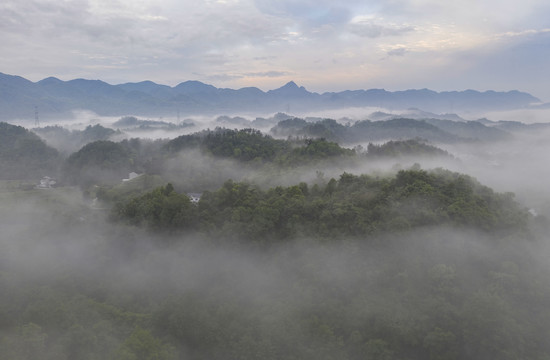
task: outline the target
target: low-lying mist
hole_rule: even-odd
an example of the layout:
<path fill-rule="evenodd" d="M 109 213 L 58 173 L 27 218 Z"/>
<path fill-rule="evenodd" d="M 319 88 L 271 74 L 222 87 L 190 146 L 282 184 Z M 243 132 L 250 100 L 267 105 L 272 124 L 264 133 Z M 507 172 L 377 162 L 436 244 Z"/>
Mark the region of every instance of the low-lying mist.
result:
<path fill-rule="evenodd" d="M 448 144 L 436 143 L 432 144 L 449 152 L 455 159 L 424 157 L 417 156 L 350 162 L 324 168 L 325 164 L 306 168 L 305 172 L 300 174 L 300 170 L 290 171 L 285 170 L 259 173 L 246 168 L 234 161 L 214 159 L 197 152 L 185 153 L 178 158 L 168 161 L 166 175 L 171 181 L 183 175 L 184 179 L 196 177 L 208 171 L 213 171 L 211 185 L 200 188 L 194 185 L 190 186 L 200 191 L 218 186 L 227 179 L 256 181 L 272 186 L 293 184 L 301 181 L 310 182 L 322 174 L 328 179 L 340 175 L 343 171 L 355 173 L 368 173 L 373 171 L 390 172 L 400 168 L 407 168 L 418 162 L 424 169 L 441 167 L 471 175 L 500 192 L 514 192 L 524 205 L 546 214 L 550 213 L 550 205 L 547 200 L 550 196 L 545 180 L 549 175 L 545 165 L 550 144 L 547 140 L 548 130 L 513 133 L 512 141 L 473 141 L 465 143 Z M 271 126 L 287 115 L 280 114 L 263 118 L 218 116 L 214 117 L 194 117 L 186 120 L 196 125 L 176 130 L 168 130 L 163 128 L 127 129 L 110 137 L 114 141 L 135 137 L 147 139 L 171 139 L 184 134 L 190 134 L 217 127 L 242 128 L 262 124 L 261 130 L 267 133 Z M 315 114 L 311 113 L 297 115 L 305 117 L 333 118 L 353 121 L 366 119 L 376 111 L 398 114 L 408 112 L 374 108 L 355 108 Z M 545 122 L 549 118 L 544 109 L 520 112 L 514 111 L 486 114 L 462 115 L 466 118 L 477 118 L 487 115 L 492 120 L 512 120 L 526 123 Z M 99 124 L 109 127 L 119 119 L 113 118 L 101 118 L 81 111 L 70 128 L 83 130 L 86 126 Z M 60 149 L 76 151 L 74 147 L 64 147 L 60 139 L 49 138 L 49 143 Z M 179 120 L 174 118 L 157 119 L 174 125 Z M 368 143 L 353 144 L 366 148 Z M 68 122 L 63 122 L 62 126 L 67 127 Z M 255 121 L 262 118 L 265 122 Z"/>
<path fill-rule="evenodd" d="M 510 141 L 486 144 L 481 143 L 475 144 L 447 146 L 442 147 L 459 158 L 461 163 L 448 164 L 448 168 L 475 176 L 478 180 L 500 192 L 514 192 L 518 201 L 528 207 L 534 208 L 539 214 L 550 215 L 550 191 L 546 180 L 550 175 L 550 169 L 545 165 L 548 161 L 548 154 L 550 154 L 550 144 L 548 140 L 549 131 L 543 131 L 536 134 L 516 134 L 514 140 Z"/>
<path fill-rule="evenodd" d="M 23 336 L 45 334 L 48 339 L 38 345 L 46 359 L 66 352 L 66 346 L 77 346 L 74 353 L 80 358 L 86 354 L 119 354 L 126 346 L 134 326 L 146 328 L 179 358 L 361 358 L 381 352 L 388 358 L 405 356 L 416 359 L 443 352 L 454 358 L 484 358 L 489 354 L 511 354 L 528 358 L 550 351 L 545 343 L 550 326 L 545 307 L 550 295 L 546 279 L 550 272 L 546 234 L 540 234 L 529 239 L 500 238 L 468 229 L 436 227 L 373 237 L 324 241 L 308 238 L 297 238 L 262 248 L 220 238 L 202 238 L 193 234 L 162 236 L 108 223 L 84 202 L 78 193 L 42 193 L 38 191 L 20 198 L 4 195 L 2 203 L 11 202 L 9 209 L 3 206 L 0 221 L 3 232 L 0 242 L 2 296 L 0 312 L 2 341 L 0 347 L 5 354 L 19 353 L 19 343 L 32 340 Z M 69 337 L 79 327 L 84 345 Z M 21 332 L 34 324 L 32 335 Z M 109 328 L 100 338 L 97 330 Z M 55 310 L 55 317 L 45 315 Z"/>
<path fill-rule="evenodd" d="M 453 156 L 420 156 L 372 157 L 358 151 L 354 157 L 289 166 L 247 163 L 228 158 L 222 158 L 197 150 L 185 150 L 157 165 L 158 176 L 182 192 L 215 191 L 228 179 L 252 183 L 263 189 L 304 183 L 325 185 L 345 172 L 385 176 L 410 167 L 427 169 L 442 168 L 467 174 L 499 192 L 514 192 L 521 206 L 535 210 L 527 230 L 504 235 L 458 226 L 420 226 L 411 230 L 383 232 L 351 238 L 343 236 L 317 238 L 296 235 L 270 244 L 222 234 L 214 236 L 189 232 L 155 232 L 108 221 L 108 209 L 96 206 L 75 187 L 24 190 L 2 182 L 0 194 L 0 352 L 9 358 L 44 359 L 135 359 L 145 356 L 158 359 L 458 359 L 525 359 L 546 358 L 550 353 L 547 336 L 550 331 L 549 247 L 546 218 L 550 216 L 547 161 L 550 148 L 546 131 L 514 133 L 512 141 L 433 144 Z M 145 138 L 170 138 L 217 126 L 237 128 L 239 119 L 192 119 L 197 126 L 171 131 L 148 129 L 117 133 L 113 140 L 137 136 Z M 98 123 L 108 126 L 118 119 L 98 119 Z"/>

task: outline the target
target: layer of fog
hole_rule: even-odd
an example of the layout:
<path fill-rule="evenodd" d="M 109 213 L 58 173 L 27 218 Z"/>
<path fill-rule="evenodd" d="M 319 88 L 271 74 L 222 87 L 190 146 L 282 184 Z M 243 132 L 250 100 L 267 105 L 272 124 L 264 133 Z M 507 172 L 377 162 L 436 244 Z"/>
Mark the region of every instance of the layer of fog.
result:
<path fill-rule="evenodd" d="M 502 121 L 514 121 L 521 122 L 525 124 L 544 123 L 550 122 L 550 109 L 546 108 L 529 108 L 513 110 L 493 111 L 479 112 L 463 111 L 447 114 L 436 114 L 422 111 L 421 109 L 412 108 L 406 109 L 391 109 L 376 107 L 352 107 L 340 109 L 324 110 L 304 112 L 293 114 L 296 116 L 302 118 L 310 117 L 315 118 L 328 118 L 345 121 L 349 120 L 354 121 L 369 120 L 375 120 L 372 115 L 378 112 L 395 116 L 411 117 L 410 115 L 424 114 L 431 115 L 428 117 L 443 118 L 450 116 L 455 116 L 466 121 L 473 121 L 485 118 L 495 122 Z"/>
<path fill-rule="evenodd" d="M 432 271 L 444 263 L 470 283 L 461 285 L 475 290 L 484 288 L 478 279 L 493 271 L 501 271 L 509 261 L 531 274 L 537 274 L 543 284 L 550 272 L 547 259 L 550 254 L 546 233 L 537 234 L 536 239 L 514 244 L 473 231 L 444 228 L 423 229 L 381 238 L 343 239 L 323 243 L 315 239 L 291 239 L 266 250 L 247 244 L 226 243 L 224 239 L 206 239 L 191 235 L 166 237 L 106 222 L 104 210 L 92 210 L 77 189 L 62 188 L 53 190 L 7 193 L 0 192 L 0 282 L 44 287 L 75 284 L 85 296 L 123 308 L 136 299 L 149 298 L 159 306 L 172 297 L 192 294 L 217 305 L 236 304 L 235 316 L 257 316 L 260 329 L 263 324 L 280 323 L 282 328 L 295 323 L 298 316 L 327 308 L 335 302 L 348 309 L 353 318 L 341 321 L 367 322 L 372 316 L 388 311 L 387 303 L 398 303 L 407 311 L 409 300 L 388 290 L 385 284 L 428 287 Z M 227 179 L 248 181 L 264 187 L 322 182 L 346 172 L 386 175 L 418 163 L 424 170 L 440 167 L 468 174 L 498 191 L 512 191 L 522 204 L 546 216 L 550 216 L 550 193 L 547 183 L 550 173 L 547 165 L 550 152 L 549 133 L 515 135 L 515 140 L 502 143 L 433 144 L 448 151 L 455 159 L 445 158 L 409 157 L 378 159 L 359 157 L 357 161 L 313 164 L 293 169 L 257 169 L 232 160 L 214 158 L 195 151 L 183 152 L 167 162 L 162 176 L 191 192 L 216 189 Z M 192 119 L 197 126 L 173 132 L 162 130 L 126 132 L 122 137 L 169 138 L 221 125 L 214 118 Z M 70 129 L 80 129 L 97 124 L 108 126 L 120 119 L 92 117 L 88 114 L 74 121 L 58 123 Z M 355 118 L 353 114 L 305 114 L 311 116 L 363 119 L 359 110 Z M 393 312 L 389 318 L 396 323 L 411 321 L 411 314 Z M 305 336 L 303 332 L 294 332 L 289 328 L 292 335 Z M 163 119 L 175 123 L 178 119 Z M 371 307 L 363 306 L 366 300 Z"/>
<path fill-rule="evenodd" d="M 135 301 L 149 301 L 157 309 L 192 295 L 207 310 L 213 308 L 229 309 L 236 319 L 253 317 L 258 329 L 267 337 L 273 327 L 284 328 L 288 336 L 301 343 L 316 341 L 299 328 L 310 315 L 329 316 L 334 307 L 344 309 L 349 318 L 339 320 L 339 325 L 352 327 L 378 317 L 392 324 L 422 321 L 414 316 L 420 299 L 408 299 L 405 290 L 409 287 L 429 289 L 441 269 L 455 272 L 461 288 L 473 293 L 484 290 L 488 285 L 479 280 L 493 272 L 515 277 L 514 269 L 541 277 L 532 281 L 543 281 L 550 273 L 547 257 L 550 253 L 544 234 L 538 234 L 537 239 L 519 242 L 497 239 L 479 232 L 446 228 L 423 229 L 374 238 L 367 236 L 361 239 L 335 239 L 329 242 L 306 238 L 291 239 L 267 248 L 257 249 L 254 244 L 229 242 L 224 239 L 207 239 L 188 234 L 169 236 L 147 233 L 135 228 L 105 222 L 105 211 L 92 209 L 77 189 L 66 188 L 38 191 L 1 193 L 0 214 L 0 274 L 2 283 L 20 284 L 21 288 L 48 287 L 77 290 L 78 294 L 125 309 L 132 309 Z M 464 160 L 404 158 L 298 169 L 266 176 L 235 161 L 215 159 L 196 152 L 184 152 L 167 164 L 166 173 L 185 181 L 210 174 L 208 178 L 222 181 L 226 178 L 249 180 L 267 186 L 324 181 L 345 171 L 356 173 L 389 173 L 418 161 L 425 169 L 441 166 L 463 170 L 508 191 L 522 183 L 522 176 L 537 173 L 534 165 L 501 185 L 501 176 L 486 169 L 486 162 L 507 157 L 511 148 L 502 144 L 478 148 L 469 146 L 451 148 Z M 511 172 L 523 158 L 518 157 L 505 164 L 501 173 Z"/>
<path fill-rule="evenodd" d="M 496 111 L 481 113 L 471 114 L 477 119 L 482 118 L 486 118 L 495 121 L 518 121 L 526 124 L 545 123 L 550 122 L 550 108 L 534 108 L 532 109 L 523 109 L 504 111 Z"/>
<path fill-rule="evenodd" d="M 285 316 L 292 317 L 294 312 L 306 309 L 327 296 L 352 304 L 354 296 L 381 296 L 376 292 L 384 289 L 383 281 L 418 281 L 432 268 L 441 264 L 453 267 L 465 279 L 472 279 L 472 286 L 476 286 L 477 273 L 496 269 L 511 258 L 522 266 L 540 266 L 542 271 L 549 272 L 546 259 L 549 250 L 545 244 L 531 241 L 519 244 L 495 239 L 473 231 L 442 228 L 425 229 L 378 238 L 368 237 L 358 240 L 337 239 L 333 242 L 322 243 L 315 239 L 292 239 L 267 249 L 257 249 L 251 244 L 226 243 L 223 239 L 207 240 L 191 235 L 164 237 L 106 223 L 95 211 L 86 207 L 77 193 L 66 195 L 54 205 L 44 200 L 43 195 L 27 195 L 19 199 L 8 209 L 2 206 L 0 222 L 3 232 L 0 242 L 0 269 L 11 281 L 36 282 L 44 286 L 53 286 L 79 279 L 83 293 L 102 301 L 121 294 L 145 294 L 160 302 L 172 296 L 190 293 L 215 297 L 219 303 L 229 300 L 265 309 L 267 318 Z M 63 206 L 68 210 L 65 214 L 54 213 Z M 284 313 L 276 311 L 284 303 Z M 94 293 L 99 286 L 106 292 Z M 410 273 L 414 269 L 420 270 L 421 274 Z"/>
<path fill-rule="evenodd" d="M 271 187 L 282 186 L 292 186 L 302 182 L 310 184 L 316 183 L 321 184 L 328 182 L 332 178 L 337 178 L 344 172 L 356 172 L 358 161 L 335 161 L 307 164 L 297 167 L 281 167 L 271 164 L 262 165 L 246 164 L 232 159 L 218 158 L 203 153 L 198 150 L 189 150 L 181 152 L 176 156 L 166 161 L 160 173 L 163 179 L 172 183 L 179 189 L 189 192 L 201 192 L 206 190 L 213 191 L 221 187 L 225 181 L 230 180 L 254 184 L 266 190 Z M 388 172 L 383 163 L 378 166 L 371 166 L 363 171 L 376 172 L 380 170 L 387 174 L 391 172 L 391 166 Z"/>

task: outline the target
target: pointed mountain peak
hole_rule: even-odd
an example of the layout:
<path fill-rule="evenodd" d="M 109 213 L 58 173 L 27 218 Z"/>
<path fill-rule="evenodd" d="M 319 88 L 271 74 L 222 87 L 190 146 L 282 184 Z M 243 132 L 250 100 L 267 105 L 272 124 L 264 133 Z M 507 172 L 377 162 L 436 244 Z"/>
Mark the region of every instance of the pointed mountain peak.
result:
<path fill-rule="evenodd" d="M 290 81 L 287 83 L 282 87 L 280 88 L 287 88 L 285 89 L 295 88 L 299 88 L 297 84 L 294 81 Z"/>
<path fill-rule="evenodd" d="M 268 93 L 282 95 L 290 95 L 294 96 L 299 95 L 307 95 L 311 94 L 310 92 L 306 90 L 303 86 L 298 86 L 294 81 L 290 81 L 283 86 L 277 89 L 268 91 Z"/>

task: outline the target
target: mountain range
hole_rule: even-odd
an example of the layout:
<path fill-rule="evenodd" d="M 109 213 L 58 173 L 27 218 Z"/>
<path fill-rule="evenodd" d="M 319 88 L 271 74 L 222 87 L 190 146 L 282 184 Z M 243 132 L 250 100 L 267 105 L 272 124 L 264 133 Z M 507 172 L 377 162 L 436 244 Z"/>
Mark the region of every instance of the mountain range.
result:
<path fill-rule="evenodd" d="M 427 89 L 409 90 L 391 92 L 383 89 L 355 90 L 319 93 L 311 92 L 291 81 L 279 88 L 265 92 L 255 87 L 236 89 L 220 88 L 197 81 L 185 81 L 173 87 L 148 81 L 112 85 L 100 80 L 77 79 L 65 81 L 52 77 L 33 82 L 22 77 L 0 73 L 0 120 L 21 119 L 35 120 L 35 112 L 39 114 L 40 119 L 52 119 L 70 117 L 73 110 L 89 110 L 101 116 L 111 116 L 136 115 L 156 117 L 180 115 L 184 116 L 201 114 L 212 115 L 224 113 L 293 112 L 371 106 L 393 110 L 408 109 L 412 107 L 433 112 L 444 112 L 504 110 L 523 108 L 542 103 L 539 99 L 527 93 L 515 90 L 506 92 L 487 91 L 481 92 L 473 90 L 438 92 Z"/>

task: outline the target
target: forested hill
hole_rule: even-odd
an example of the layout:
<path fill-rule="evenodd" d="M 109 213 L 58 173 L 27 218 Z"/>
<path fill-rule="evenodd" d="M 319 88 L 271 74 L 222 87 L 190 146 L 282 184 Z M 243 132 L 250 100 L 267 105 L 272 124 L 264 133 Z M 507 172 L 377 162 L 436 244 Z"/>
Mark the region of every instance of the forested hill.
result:
<path fill-rule="evenodd" d="M 325 184 L 310 185 L 303 183 L 289 187 L 277 187 L 264 191 L 250 184 L 228 181 L 217 191 L 203 193 L 198 205 L 192 204 L 187 195 L 177 193 L 170 184 L 156 189 L 152 192 L 117 203 L 110 214 L 113 220 L 164 232 L 198 231 L 219 238 L 245 239 L 266 244 L 272 241 L 286 240 L 299 236 L 319 238 L 364 237 L 387 232 L 405 231 L 420 227 L 448 225 L 460 228 L 473 228 L 499 235 L 521 232 L 526 228 L 528 214 L 514 202 L 511 195 L 496 193 L 467 176 L 442 170 L 428 172 L 423 170 L 401 170 L 395 177 L 381 178 L 365 175 L 357 176 L 345 173 L 338 180 L 332 179 Z"/>
<path fill-rule="evenodd" d="M 5 179 L 32 180 L 37 181 L 44 176 L 55 176 L 61 163 L 61 160 L 57 150 L 46 145 L 47 144 L 35 134 L 22 127 L 0 122 L 0 179 L 7 180 Z"/>
<path fill-rule="evenodd" d="M 317 160 L 335 158 L 343 158 L 355 155 L 355 151 L 341 147 L 336 143 L 323 138 L 311 139 L 285 140 L 277 139 L 253 129 L 234 130 L 226 129 L 218 129 L 191 135 L 183 135 L 168 142 L 164 148 L 167 153 L 176 154 L 182 150 L 199 149 L 206 153 L 219 157 L 236 159 L 245 162 L 263 163 L 275 162 L 281 165 L 288 164 L 293 165 L 311 163 Z"/>
<path fill-rule="evenodd" d="M 471 121 L 457 121 L 433 119 L 427 119 L 393 118 L 388 120 L 376 121 L 365 120 L 345 125 L 331 119 L 325 119 L 318 121 L 307 121 L 298 117 L 281 121 L 269 131 L 272 135 L 280 137 L 295 136 L 322 137 L 341 144 L 396 139 L 422 138 L 437 143 L 451 143 L 481 141 L 500 141 L 512 139 L 511 134 L 503 130 L 486 126 L 479 122 Z"/>

